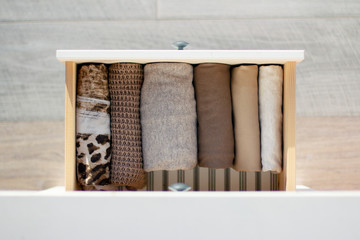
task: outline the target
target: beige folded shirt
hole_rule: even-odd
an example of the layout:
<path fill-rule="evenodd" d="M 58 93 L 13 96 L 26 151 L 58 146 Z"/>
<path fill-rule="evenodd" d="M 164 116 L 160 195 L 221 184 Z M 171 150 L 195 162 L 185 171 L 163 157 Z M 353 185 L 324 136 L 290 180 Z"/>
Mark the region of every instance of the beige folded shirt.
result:
<path fill-rule="evenodd" d="M 260 135 L 258 109 L 258 83 L 257 79 L 258 73 L 258 65 L 243 65 L 238 67 L 233 68 L 232 72 L 231 83 L 232 100 L 234 124 L 235 142 L 235 159 L 233 168 L 238 171 L 261 171 L 260 146 Z"/>

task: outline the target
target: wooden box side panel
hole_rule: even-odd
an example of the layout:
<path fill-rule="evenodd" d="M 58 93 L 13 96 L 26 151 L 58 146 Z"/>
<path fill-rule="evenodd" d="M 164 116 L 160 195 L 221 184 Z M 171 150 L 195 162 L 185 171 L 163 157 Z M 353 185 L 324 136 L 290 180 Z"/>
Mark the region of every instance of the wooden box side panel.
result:
<path fill-rule="evenodd" d="M 76 174 L 76 166 L 75 162 L 76 152 L 75 146 L 76 146 L 76 111 L 76 62 L 66 62 L 65 65 L 66 70 L 66 74 L 65 79 L 66 79 L 65 90 L 65 189 L 68 191 L 79 190 L 80 188 L 77 183 Z"/>
<path fill-rule="evenodd" d="M 279 190 L 292 191 L 296 191 L 296 156 L 295 152 L 296 140 L 296 62 L 288 62 L 284 64 L 284 75 L 283 110 L 283 170 L 279 177 Z"/>

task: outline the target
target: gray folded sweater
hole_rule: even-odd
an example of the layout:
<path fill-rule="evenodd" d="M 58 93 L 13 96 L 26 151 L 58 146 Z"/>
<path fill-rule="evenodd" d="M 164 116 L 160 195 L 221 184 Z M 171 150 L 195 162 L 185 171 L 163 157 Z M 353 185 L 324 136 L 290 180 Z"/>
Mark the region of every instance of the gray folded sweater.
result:
<path fill-rule="evenodd" d="M 195 106 L 194 89 L 192 84 L 193 76 L 193 68 L 190 64 L 182 63 L 155 63 L 151 64 L 147 64 L 144 69 L 144 81 L 141 92 L 141 115 L 142 137 L 142 143 L 144 166 L 145 171 L 168 170 L 184 170 L 194 168 L 197 162 L 196 112 Z"/>

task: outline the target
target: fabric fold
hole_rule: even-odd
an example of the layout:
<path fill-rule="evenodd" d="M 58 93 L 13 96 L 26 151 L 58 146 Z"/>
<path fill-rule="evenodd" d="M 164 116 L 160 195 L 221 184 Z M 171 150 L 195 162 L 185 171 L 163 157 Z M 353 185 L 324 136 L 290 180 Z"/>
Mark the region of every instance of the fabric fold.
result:
<path fill-rule="evenodd" d="M 232 117 L 231 93 L 230 86 L 230 65 L 211 63 L 204 63 L 195 67 L 194 74 L 194 80 L 197 104 L 198 128 L 198 163 L 200 167 L 217 168 L 227 168 L 232 167 L 234 156 L 234 143 Z"/>
<path fill-rule="evenodd" d="M 243 66 L 236 67 L 232 69 L 231 86 L 234 125 L 235 147 L 235 159 L 233 168 L 238 171 L 261 171 L 260 146 L 260 133 L 258 105 L 258 65 L 241 65 Z"/>
<path fill-rule="evenodd" d="M 140 93 L 143 80 L 143 68 L 141 64 L 131 63 L 116 63 L 109 66 L 109 83 L 111 102 L 111 123 L 112 145 L 111 183 L 115 185 L 124 186 L 128 186 L 140 189 L 144 187 L 146 183 L 146 175 L 143 168 L 141 131 L 140 118 Z"/>
<path fill-rule="evenodd" d="M 76 110 L 76 160 L 77 178 L 80 185 L 85 186 L 103 186 L 110 184 L 110 161 L 111 157 L 110 136 L 110 117 L 109 112 L 110 106 L 107 74 L 107 70 L 104 64 L 95 65 L 94 63 L 89 65 L 84 65 L 80 68 L 78 76 Z"/>
<path fill-rule="evenodd" d="M 278 173 L 282 172 L 282 109 L 283 87 L 283 70 L 281 66 L 275 65 L 270 65 L 268 66 L 261 66 L 259 72 L 259 104 L 260 118 L 261 140 L 261 151 L 262 171 L 270 171 Z"/>
<path fill-rule="evenodd" d="M 193 68 L 190 64 L 182 63 L 155 63 L 151 64 L 147 64 L 144 69 L 144 81 L 141 93 L 141 117 L 144 163 L 144 171 L 169 170 L 186 170 L 195 167 L 197 162 L 196 118 L 194 91 L 192 83 L 193 77 Z"/>

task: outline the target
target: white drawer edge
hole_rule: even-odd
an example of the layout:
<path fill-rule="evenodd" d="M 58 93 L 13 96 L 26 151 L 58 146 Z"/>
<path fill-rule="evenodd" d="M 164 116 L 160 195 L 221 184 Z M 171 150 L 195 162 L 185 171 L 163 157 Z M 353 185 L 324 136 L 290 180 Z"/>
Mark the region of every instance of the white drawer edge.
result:
<path fill-rule="evenodd" d="M 68 198 L 105 198 L 132 198 L 136 199 L 159 198 L 167 198 L 174 199 L 178 198 L 203 199 L 211 199 L 215 198 L 230 199 L 255 198 L 253 199 L 262 198 L 267 198 L 271 199 L 276 198 L 284 199 L 317 198 L 355 198 L 360 200 L 360 191 L 322 191 L 288 192 L 279 191 L 277 192 L 264 191 L 258 192 L 253 191 L 241 192 L 167 192 L 156 191 L 152 192 L 143 191 L 133 192 L 128 191 L 124 192 L 98 191 L 71 191 L 65 192 L 63 188 L 56 191 L 0 191 L 0 198 L 7 197 L 41 197 Z"/>
<path fill-rule="evenodd" d="M 71 61 L 78 63 L 89 62 L 107 63 L 124 62 L 134 62 L 143 64 L 153 62 L 184 62 L 192 64 L 204 63 L 205 62 L 231 64 L 231 65 L 244 63 L 265 64 L 283 64 L 287 62 L 301 62 L 304 58 L 304 50 L 181 50 L 183 51 L 175 50 L 57 50 L 56 55 L 57 59 L 62 62 Z"/>

